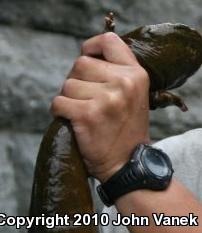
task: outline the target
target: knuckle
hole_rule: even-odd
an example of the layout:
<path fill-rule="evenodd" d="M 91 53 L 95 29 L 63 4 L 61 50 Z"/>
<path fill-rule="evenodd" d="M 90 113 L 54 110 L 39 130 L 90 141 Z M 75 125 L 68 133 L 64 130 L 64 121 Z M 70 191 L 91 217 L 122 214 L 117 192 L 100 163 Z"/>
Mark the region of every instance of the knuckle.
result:
<path fill-rule="evenodd" d="M 125 104 L 125 101 L 123 97 L 121 92 L 119 91 L 115 91 L 105 94 L 105 105 L 104 112 L 116 112 L 123 108 L 124 108 Z"/>
<path fill-rule="evenodd" d="M 83 55 L 79 57 L 79 59 L 78 57 L 74 63 L 73 70 L 74 72 L 78 72 L 79 73 L 83 71 L 83 69 L 84 69 L 88 66 L 89 62 L 90 59 L 86 56 Z"/>
<path fill-rule="evenodd" d="M 81 45 L 81 53 L 84 54 L 85 53 L 88 46 L 88 41 L 84 41 Z"/>
<path fill-rule="evenodd" d="M 60 105 L 62 100 L 62 96 L 57 96 L 53 98 L 51 105 L 50 110 L 53 115 L 58 115 L 58 114 L 60 111 Z"/>
<path fill-rule="evenodd" d="M 122 93 L 125 98 L 131 98 L 134 94 L 136 87 L 136 83 L 134 79 L 130 77 L 123 77 L 120 82 Z"/>
<path fill-rule="evenodd" d="M 141 69 L 141 73 L 144 78 L 148 78 L 149 76 L 148 72 L 142 67 L 141 67 L 140 71 Z"/>
<path fill-rule="evenodd" d="M 127 75 L 119 79 L 119 84 L 123 95 L 126 99 L 129 98 L 129 99 L 134 98 L 134 96 L 137 92 L 147 90 L 149 89 L 149 78 L 148 74 L 144 68 L 139 65 L 137 66 L 139 67 L 131 67 L 131 68 L 127 74 Z"/>
<path fill-rule="evenodd" d="M 145 86 L 144 87 L 149 85 L 149 76 L 147 72 L 143 67 L 139 65 L 138 70 L 137 69 L 136 74 L 138 71 L 138 75 L 139 79 L 137 79 L 137 83 L 141 86 Z"/>
<path fill-rule="evenodd" d="M 121 100 L 120 95 L 116 93 L 111 93 L 109 96 L 108 100 L 110 108 L 111 107 L 117 107 L 119 104 Z"/>
<path fill-rule="evenodd" d="M 62 88 L 62 93 L 64 96 L 68 96 L 69 91 L 72 87 L 74 83 L 74 80 L 71 78 L 70 78 L 66 80 L 65 81 Z"/>

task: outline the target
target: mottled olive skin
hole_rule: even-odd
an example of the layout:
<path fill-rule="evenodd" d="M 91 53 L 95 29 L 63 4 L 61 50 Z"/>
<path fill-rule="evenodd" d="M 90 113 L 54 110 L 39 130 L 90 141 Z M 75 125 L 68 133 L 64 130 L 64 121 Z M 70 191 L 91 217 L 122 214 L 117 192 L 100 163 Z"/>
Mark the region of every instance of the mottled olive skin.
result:
<path fill-rule="evenodd" d="M 56 214 L 64 215 L 66 214 L 71 215 L 74 213 L 92 213 L 93 209 L 92 200 L 87 180 L 87 174 L 82 162 L 78 147 L 75 140 L 69 121 L 59 118 L 58 117 L 50 126 L 42 141 L 36 165 L 32 195 L 30 211 L 30 216 L 41 216 L 42 213 L 48 216 L 53 216 Z M 155 101 L 150 101 L 150 108 L 153 103 L 153 109 L 157 106 L 163 107 L 167 106 L 171 103 L 180 107 L 183 106 L 179 97 L 176 101 L 176 97 L 169 93 L 164 94 L 162 91 L 174 88 L 183 84 L 200 66 L 202 62 L 202 38 L 196 31 L 184 25 L 165 23 L 167 24 L 153 25 L 142 27 L 121 37 L 131 48 L 140 63 L 148 71 L 151 81 L 151 96 Z M 83 226 L 78 228 L 54 229 L 47 229 L 44 227 L 32 227 L 28 233 L 96 233 L 97 229 L 92 225 L 88 227 Z M 114 28 L 112 16 L 110 15 L 107 20 L 108 24 L 106 28 L 109 27 Z M 155 92 L 161 91 L 157 98 L 155 100 Z"/>
<path fill-rule="evenodd" d="M 69 121 L 59 118 L 54 120 L 43 138 L 40 148 L 37 160 L 35 171 L 30 210 L 30 216 L 41 216 L 43 213 L 46 216 L 54 216 L 58 214 L 63 217 L 66 213 L 69 217 L 74 215 L 72 214 L 79 213 L 83 214 L 88 213 L 93 213 L 93 205 L 87 178 L 87 174 L 82 161 L 80 155 Z M 27 232 L 32 233 L 84 233 L 97 233 L 96 229 L 92 224 L 91 226 L 73 227 L 68 227 L 64 229 L 57 228 L 53 229 L 48 229 L 41 226 L 34 226 Z"/>
<path fill-rule="evenodd" d="M 141 27 L 121 37 L 130 47 L 135 54 L 140 64 L 146 69 L 149 74 L 151 83 L 151 91 L 155 91 L 172 89 L 180 86 L 186 82 L 187 78 L 194 74 L 198 69 L 202 62 L 202 38 L 200 34 L 195 30 L 187 26 L 182 24 L 177 24 L 166 23 L 162 24 L 152 25 Z"/>

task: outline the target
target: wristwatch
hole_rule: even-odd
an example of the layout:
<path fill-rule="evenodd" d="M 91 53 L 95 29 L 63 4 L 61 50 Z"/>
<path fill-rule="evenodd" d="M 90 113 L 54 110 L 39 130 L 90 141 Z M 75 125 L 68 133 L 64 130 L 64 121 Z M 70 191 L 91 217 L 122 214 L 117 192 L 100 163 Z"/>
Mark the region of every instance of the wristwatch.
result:
<path fill-rule="evenodd" d="M 135 149 L 135 150 L 132 154 L 130 161 L 123 166 L 123 167 L 104 183 L 97 187 L 97 191 L 101 199 L 105 205 L 109 207 L 109 206 L 113 205 L 116 200 L 123 195 L 132 191 L 143 189 L 158 190 L 165 190 L 169 186 L 174 170 L 173 170 L 171 161 L 166 153 L 161 150 L 146 144 L 139 144 Z"/>

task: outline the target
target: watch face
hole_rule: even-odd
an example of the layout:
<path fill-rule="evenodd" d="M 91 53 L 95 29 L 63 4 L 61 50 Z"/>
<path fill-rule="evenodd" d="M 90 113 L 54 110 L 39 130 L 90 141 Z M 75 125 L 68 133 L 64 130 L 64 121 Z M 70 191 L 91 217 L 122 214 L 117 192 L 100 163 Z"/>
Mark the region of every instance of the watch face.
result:
<path fill-rule="evenodd" d="M 169 172 L 169 168 L 167 159 L 166 158 L 162 152 L 155 149 L 147 149 L 146 151 L 145 149 L 142 155 L 142 159 L 141 159 L 144 166 L 148 172 L 153 174 L 154 175 L 159 177 L 163 177 L 167 176 Z"/>

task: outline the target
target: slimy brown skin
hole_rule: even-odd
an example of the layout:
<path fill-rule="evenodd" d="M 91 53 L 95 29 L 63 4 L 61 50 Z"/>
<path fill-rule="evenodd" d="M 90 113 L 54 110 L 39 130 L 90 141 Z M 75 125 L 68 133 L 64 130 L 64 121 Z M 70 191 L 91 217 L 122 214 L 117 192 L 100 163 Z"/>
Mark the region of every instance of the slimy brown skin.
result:
<path fill-rule="evenodd" d="M 58 214 L 61 216 L 67 215 L 72 217 L 74 213 L 86 214 L 84 213 L 93 213 L 93 206 L 87 179 L 87 173 L 83 164 L 79 150 L 69 121 L 61 118 L 58 118 L 53 121 L 44 137 L 42 141 L 37 160 L 34 179 L 30 210 L 30 216 L 40 216 L 43 214 L 48 217 L 54 216 Z M 182 109 L 186 110 L 186 107 L 181 99 L 166 91 L 182 85 L 200 66 L 202 62 L 202 37 L 198 32 L 184 25 L 178 24 L 167 24 L 152 25 L 139 28 L 121 37 L 130 47 L 136 56 L 141 65 L 145 68 L 149 75 L 151 80 L 150 97 L 150 108 L 165 107 L 171 105 L 176 105 Z M 97 233 L 96 227 L 91 224 L 90 226 L 72 227 L 48 229 L 44 226 L 33 226 L 27 233 Z M 113 31 L 115 26 L 112 13 L 106 19 L 106 31 Z"/>
<path fill-rule="evenodd" d="M 177 96 L 167 91 L 171 89 L 176 88 L 184 84 L 187 80 L 190 77 L 198 70 L 202 63 L 202 36 L 195 30 L 183 24 L 179 24 L 163 23 L 164 24 L 150 25 L 140 27 L 120 37 L 131 49 L 138 61 L 145 69 L 148 73 L 150 78 L 150 109 L 153 110 L 157 108 L 163 108 L 171 105 L 175 105 L 183 111 L 189 110 L 182 100 Z M 111 11 L 105 18 L 105 31 L 109 31 L 114 32 L 115 28 L 114 16 Z"/>
<path fill-rule="evenodd" d="M 151 91 L 164 90 L 172 89 L 180 86 L 186 82 L 187 78 L 194 74 L 200 66 L 202 62 L 202 38 L 200 34 L 195 30 L 187 26 L 182 24 L 178 24 L 164 23 L 165 24 L 150 25 L 138 28 L 134 31 L 122 36 L 122 38 L 130 47 L 135 54 L 138 60 L 141 64 L 149 73 L 151 81 Z"/>
<path fill-rule="evenodd" d="M 145 68 L 149 75 L 150 79 L 150 109 L 155 110 L 153 109 L 165 107 L 172 105 L 176 105 L 183 111 L 187 111 L 188 109 L 182 100 L 178 97 L 166 91 L 178 87 L 186 82 L 188 78 L 194 74 L 198 70 L 202 63 L 202 37 L 197 31 L 183 24 L 179 24 L 163 23 L 165 24 L 150 25 L 139 28 L 121 37 L 130 47 L 141 65 Z"/>
<path fill-rule="evenodd" d="M 58 214 L 61 216 L 67 215 L 71 217 L 76 213 L 84 214 L 87 213 L 93 213 L 93 205 L 87 178 L 87 174 L 80 155 L 69 121 L 60 118 L 56 118 L 49 127 L 42 141 L 39 152 L 36 165 L 30 210 L 30 216 L 42 216 L 42 214 L 48 217 Z M 96 233 L 96 227 L 92 225 L 91 226 L 73 227 L 60 228 L 48 229 L 44 226 L 34 226 L 27 232 L 32 233 L 74 233 Z"/>

